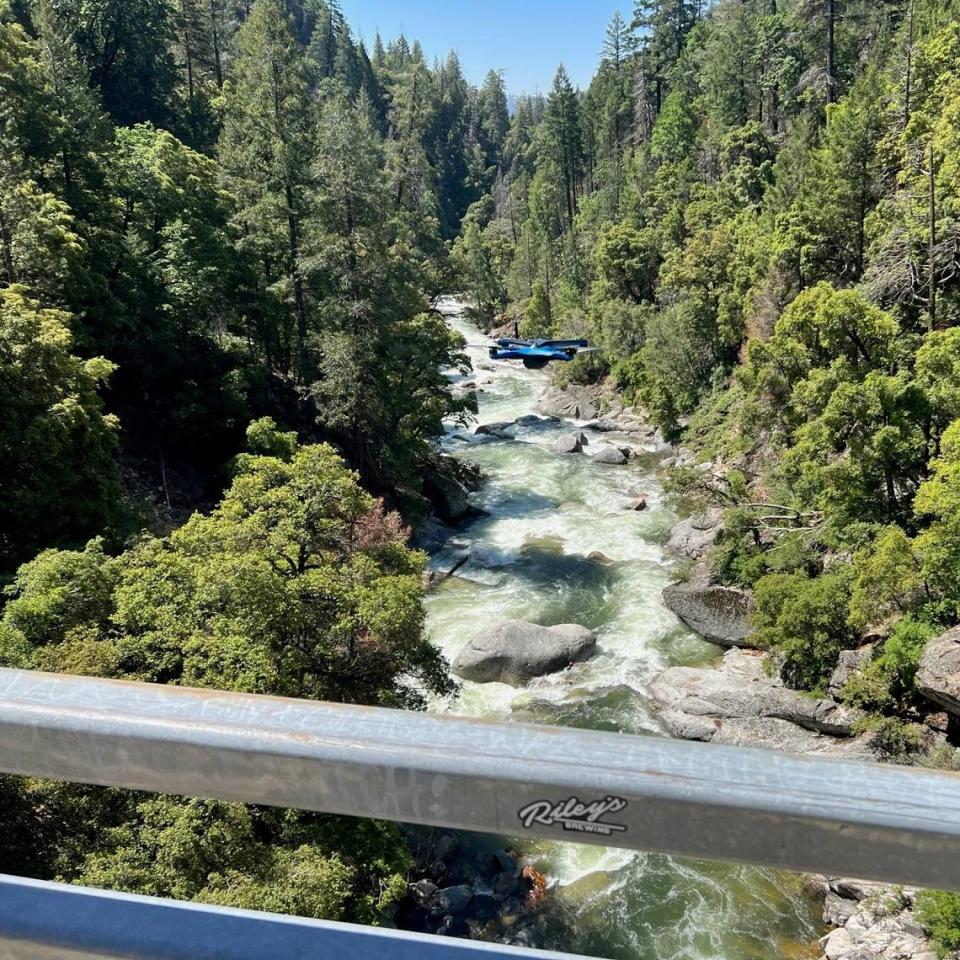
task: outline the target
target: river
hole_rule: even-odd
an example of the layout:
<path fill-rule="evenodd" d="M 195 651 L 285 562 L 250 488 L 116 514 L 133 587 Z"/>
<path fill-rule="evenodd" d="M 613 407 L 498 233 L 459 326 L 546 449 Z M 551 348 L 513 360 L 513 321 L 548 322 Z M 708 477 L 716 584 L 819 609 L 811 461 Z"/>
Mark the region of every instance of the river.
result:
<path fill-rule="evenodd" d="M 470 561 L 427 594 L 429 633 L 451 662 L 472 635 L 498 621 L 514 617 L 549 625 L 573 621 L 596 631 L 599 653 L 587 662 L 519 689 L 500 684 L 464 684 L 459 696 L 432 704 L 433 711 L 660 736 L 658 721 L 645 692 L 651 679 L 668 666 L 710 662 L 719 651 L 687 631 L 661 603 L 660 592 L 672 577 L 662 545 L 675 520 L 657 479 L 655 451 L 622 467 L 596 465 L 586 456 L 555 455 L 549 447 L 560 433 L 572 431 L 570 423 L 518 429 L 515 440 L 473 436 L 472 430 L 451 426 L 442 442 L 445 452 L 481 467 L 486 479 L 471 501 L 486 514 L 459 529 L 457 551 L 469 547 Z M 798 877 L 748 867 L 691 862 L 664 856 L 577 845 L 513 840 L 508 844 L 559 886 L 562 922 L 551 925 L 546 947 L 600 957 L 654 960 L 782 960 L 818 956 L 811 945 L 822 931 L 816 904 L 803 894 Z M 533 412 L 548 379 L 546 373 L 526 370 L 518 364 L 492 363 L 486 354 L 489 342 L 451 297 L 438 305 L 450 324 L 465 337 L 479 392 L 479 424 L 511 420 Z M 649 503 L 645 512 L 624 511 L 624 504 L 642 492 Z M 604 565 L 587 558 L 597 550 L 612 562 Z"/>

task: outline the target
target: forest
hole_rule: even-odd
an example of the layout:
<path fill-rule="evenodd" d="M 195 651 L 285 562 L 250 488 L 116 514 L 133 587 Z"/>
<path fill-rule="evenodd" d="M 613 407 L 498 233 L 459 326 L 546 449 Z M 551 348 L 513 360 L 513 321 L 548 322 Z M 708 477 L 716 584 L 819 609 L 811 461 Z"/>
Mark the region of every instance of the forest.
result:
<path fill-rule="evenodd" d="M 878 656 L 843 689 L 887 761 L 921 762 L 914 677 L 925 643 L 960 621 L 960 5 L 954 0 L 640 0 L 610 23 L 592 84 L 579 91 L 561 66 L 548 95 L 509 99 L 500 71 L 471 86 L 453 53 L 434 63 L 407 37 L 360 43 L 335 0 L 0 0 L 0 665 L 412 709 L 453 689 L 446 663 L 424 632 L 423 557 L 408 540 L 453 465 L 436 454 L 435 436 L 472 412 L 470 396 L 451 393 L 443 369 L 467 369 L 462 343 L 430 305 L 436 294 L 461 290 L 486 328 L 516 326 L 524 336 L 586 336 L 603 349 L 564 366 L 558 383 L 610 383 L 668 437 L 695 451 L 697 464 L 670 472 L 677 503 L 724 508 L 724 531 L 709 561 L 720 581 L 755 591 L 757 632 L 793 688 L 822 691 L 840 652 L 877 637 Z M 0 777 L 0 872 L 316 917 L 382 922 L 405 891 L 412 855 L 396 826 L 314 814 Z M 960 948 L 960 898 L 931 893 L 923 909 L 941 948 Z"/>

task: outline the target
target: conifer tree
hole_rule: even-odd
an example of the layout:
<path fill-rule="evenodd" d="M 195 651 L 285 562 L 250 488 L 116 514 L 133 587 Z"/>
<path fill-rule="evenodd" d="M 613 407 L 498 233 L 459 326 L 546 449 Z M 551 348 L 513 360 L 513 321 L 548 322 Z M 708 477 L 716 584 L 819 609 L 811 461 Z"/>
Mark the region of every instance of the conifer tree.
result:
<path fill-rule="evenodd" d="M 293 24 L 280 0 L 260 0 L 237 35 L 237 58 L 232 69 L 232 90 L 227 105 L 220 155 L 227 182 L 238 202 L 237 219 L 245 234 L 245 245 L 260 259 L 266 279 L 289 310 L 296 342 L 295 356 L 287 356 L 299 380 L 308 379 L 311 366 L 308 353 L 309 307 L 306 299 L 302 247 L 308 190 L 311 180 L 313 115 L 305 66 L 297 50 Z"/>
<path fill-rule="evenodd" d="M 545 117 L 545 129 L 548 153 L 556 165 L 562 179 L 562 187 L 564 196 L 567 228 L 573 229 L 583 168 L 583 148 L 578 99 L 565 69 L 562 65 L 557 71 L 547 105 Z"/>
<path fill-rule="evenodd" d="M 490 70 L 487 74 L 479 93 L 478 110 L 479 141 L 484 151 L 487 167 L 496 167 L 501 163 L 504 144 L 509 129 L 510 121 L 506 94 L 502 72 Z"/>

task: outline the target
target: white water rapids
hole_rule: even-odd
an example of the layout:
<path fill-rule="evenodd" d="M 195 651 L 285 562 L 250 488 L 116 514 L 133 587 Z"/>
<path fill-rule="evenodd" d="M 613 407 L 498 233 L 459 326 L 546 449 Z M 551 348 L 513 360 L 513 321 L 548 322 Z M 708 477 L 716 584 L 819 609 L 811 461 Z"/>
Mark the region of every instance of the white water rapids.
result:
<path fill-rule="evenodd" d="M 596 631 L 599 651 L 590 661 L 518 689 L 506 685 L 465 683 L 459 698 L 435 703 L 431 709 L 465 715 L 658 735 L 657 718 L 645 693 L 650 680 L 669 665 L 709 662 L 718 652 L 685 629 L 662 603 L 659 594 L 672 578 L 662 545 L 674 520 L 657 480 L 655 451 L 622 467 L 597 465 L 586 456 L 553 454 L 550 447 L 559 434 L 572 432 L 573 423 L 518 428 L 515 440 L 475 436 L 472 428 L 450 427 L 442 443 L 445 452 L 481 466 L 486 480 L 470 501 L 487 514 L 466 524 L 449 550 L 470 550 L 469 562 L 427 595 L 429 634 L 452 662 L 471 636 L 503 619 L 516 618 L 545 624 L 577 622 Z M 816 956 L 809 946 L 820 932 L 815 905 L 802 895 L 798 878 L 747 867 L 698 863 L 598 847 L 513 840 L 509 844 L 559 884 L 565 917 L 549 947 L 597 956 L 654 960 L 772 960 Z M 488 359 L 489 340 L 463 315 L 462 305 L 447 297 L 438 305 L 450 324 L 465 337 L 479 394 L 479 423 L 510 421 L 536 411 L 536 402 L 548 382 L 546 374 Z M 642 493 L 650 505 L 644 513 L 624 510 L 624 504 Z M 586 452 L 604 445 L 602 435 L 593 434 Z M 587 558 L 596 551 L 613 561 L 608 566 Z"/>

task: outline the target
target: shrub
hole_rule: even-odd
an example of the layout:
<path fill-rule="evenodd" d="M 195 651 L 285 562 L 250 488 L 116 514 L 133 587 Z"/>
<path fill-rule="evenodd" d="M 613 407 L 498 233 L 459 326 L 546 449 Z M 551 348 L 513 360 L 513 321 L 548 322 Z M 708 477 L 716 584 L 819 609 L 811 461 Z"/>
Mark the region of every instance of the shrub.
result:
<path fill-rule="evenodd" d="M 770 574 L 760 579 L 756 586 L 756 607 L 754 618 L 758 639 L 761 645 L 775 652 L 782 662 L 782 676 L 791 687 L 815 691 L 821 690 L 833 669 L 841 650 L 855 647 L 858 638 L 848 623 L 848 611 L 853 574 L 849 564 L 838 564 L 820 576 L 812 579 L 805 574 Z"/>
<path fill-rule="evenodd" d="M 885 641 L 877 656 L 845 685 L 842 694 L 843 700 L 849 704 L 863 709 L 884 712 L 902 708 L 912 694 L 919 661 L 926 644 L 938 631 L 929 624 L 907 617 L 897 624 L 890 636 Z"/>
<path fill-rule="evenodd" d="M 917 917 L 928 931 L 935 947 L 941 956 L 960 948 L 960 895 L 939 891 L 921 891 L 915 900 Z"/>

